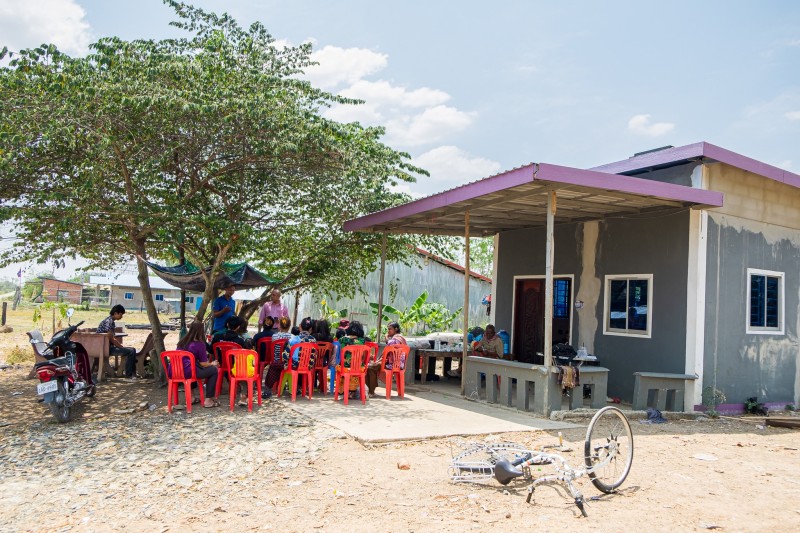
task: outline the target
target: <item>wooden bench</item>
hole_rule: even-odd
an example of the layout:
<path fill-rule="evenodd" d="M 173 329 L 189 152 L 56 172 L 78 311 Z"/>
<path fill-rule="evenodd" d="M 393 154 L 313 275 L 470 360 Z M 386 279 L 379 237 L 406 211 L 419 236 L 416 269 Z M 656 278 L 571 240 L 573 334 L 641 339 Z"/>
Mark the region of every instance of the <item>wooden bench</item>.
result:
<path fill-rule="evenodd" d="M 697 380 L 699 375 L 645 372 L 634 372 L 635 380 L 633 403 L 633 410 L 644 410 L 651 406 L 659 410 L 680 412 L 684 410 L 684 392 L 687 386 L 687 382 Z M 649 402 L 650 393 L 655 390 L 653 405 Z M 671 399 L 668 410 L 668 399 Z"/>

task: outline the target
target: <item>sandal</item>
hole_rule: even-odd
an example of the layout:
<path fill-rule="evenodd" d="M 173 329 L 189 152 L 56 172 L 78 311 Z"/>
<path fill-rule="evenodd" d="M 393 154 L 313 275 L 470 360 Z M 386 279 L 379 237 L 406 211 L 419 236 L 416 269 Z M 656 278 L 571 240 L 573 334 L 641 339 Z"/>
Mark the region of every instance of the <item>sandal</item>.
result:
<path fill-rule="evenodd" d="M 220 406 L 220 402 L 216 400 L 206 400 L 206 402 L 203 407 L 206 408 L 211 408 L 218 407 Z M 211 402 L 209 406 L 209 401 Z"/>

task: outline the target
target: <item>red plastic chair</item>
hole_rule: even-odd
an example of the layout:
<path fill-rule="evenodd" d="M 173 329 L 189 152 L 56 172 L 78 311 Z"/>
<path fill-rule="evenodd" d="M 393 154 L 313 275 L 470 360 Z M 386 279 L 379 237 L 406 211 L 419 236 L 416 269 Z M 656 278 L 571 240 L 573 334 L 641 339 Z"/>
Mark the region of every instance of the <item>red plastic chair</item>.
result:
<path fill-rule="evenodd" d="M 389 400 L 391 393 L 393 375 L 397 383 L 397 390 L 399 398 L 404 398 L 404 386 L 405 366 L 407 363 L 410 350 L 410 346 L 397 344 L 387 346 L 384 350 L 382 359 L 380 373 L 384 374 L 384 379 L 386 386 L 386 399 Z M 391 368 L 386 368 L 387 363 L 391 363 Z"/>
<path fill-rule="evenodd" d="M 288 368 L 285 368 L 281 374 L 279 384 L 283 385 L 284 377 L 288 375 L 291 377 L 289 385 L 291 393 L 292 401 L 296 401 L 297 387 L 298 379 L 302 377 L 301 384 L 301 395 L 307 394 L 310 401 L 312 397 L 314 366 L 313 368 L 311 364 L 311 358 L 317 349 L 317 344 L 312 342 L 302 342 L 293 346 L 290 353 Z M 299 359 L 297 369 L 292 369 L 292 362 L 296 354 Z"/>
<path fill-rule="evenodd" d="M 334 347 L 332 343 L 326 342 L 317 342 L 318 349 L 314 367 L 314 381 L 319 380 L 319 387 L 322 394 L 326 394 L 327 390 L 327 381 L 328 365 L 334 354 Z"/>
<path fill-rule="evenodd" d="M 284 351 L 289 339 L 280 339 L 278 340 L 273 340 L 272 344 L 273 362 L 280 360 L 282 360 L 282 355 Z M 273 394 L 277 394 L 279 389 L 282 382 L 280 378 L 273 386 Z"/>
<path fill-rule="evenodd" d="M 377 362 L 378 358 L 379 350 L 379 346 L 377 342 L 368 341 L 363 345 L 370 348 L 369 356 L 367 360 L 367 364 L 374 362 Z"/>
<path fill-rule="evenodd" d="M 242 348 L 239 344 L 227 341 L 220 341 L 212 345 L 212 360 L 215 360 L 219 361 L 219 377 L 216 384 L 216 391 L 215 395 L 217 398 L 221 394 L 223 378 L 229 375 L 228 360 L 225 355 L 229 350 Z M 229 394 L 231 389 L 229 379 Z"/>
<path fill-rule="evenodd" d="M 259 356 L 258 373 L 260 379 L 263 379 L 264 369 L 274 361 L 273 343 L 271 338 L 260 338 L 256 344 L 256 350 Z"/>
<path fill-rule="evenodd" d="M 253 350 L 242 349 L 240 348 L 226 351 L 225 356 L 227 360 L 226 362 L 229 369 L 230 395 L 230 410 L 233 411 L 236 397 L 235 391 L 239 382 L 244 382 L 247 384 L 248 396 L 248 411 L 252 411 L 253 403 L 253 384 L 257 384 L 257 400 L 259 405 L 262 405 L 261 392 L 262 394 L 261 381 L 255 367 L 258 360 L 258 354 Z M 252 377 L 247 375 L 251 369 L 253 373 Z M 251 356 L 253 362 L 252 366 L 249 364 Z"/>
<path fill-rule="evenodd" d="M 168 403 L 168 412 L 172 413 L 172 406 L 178 404 L 179 392 L 178 386 L 183 383 L 186 402 L 186 409 L 187 413 L 191 413 L 192 409 L 191 395 L 191 382 L 197 383 L 202 404 L 205 400 L 202 382 L 197 378 L 194 355 L 190 352 L 182 350 L 172 350 L 170 351 L 165 351 L 160 354 L 162 365 L 166 372 L 167 378 L 168 395 L 167 399 Z M 191 371 L 189 376 L 186 376 L 183 361 L 184 358 L 188 358 L 191 364 Z"/>
<path fill-rule="evenodd" d="M 351 378 L 358 378 L 360 382 L 360 393 L 362 404 L 366 404 L 366 373 L 367 363 L 370 353 L 370 347 L 365 345 L 350 345 L 342 348 L 341 355 L 341 364 L 337 367 L 337 371 L 334 392 L 334 399 L 338 401 L 338 396 L 342 393 L 341 389 L 344 388 L 344 404 L 348 405 L 349 394 L 348 385 Z M 349 368 L 345 366 L 345 361 L 348 361 L 349 354 Z"/>

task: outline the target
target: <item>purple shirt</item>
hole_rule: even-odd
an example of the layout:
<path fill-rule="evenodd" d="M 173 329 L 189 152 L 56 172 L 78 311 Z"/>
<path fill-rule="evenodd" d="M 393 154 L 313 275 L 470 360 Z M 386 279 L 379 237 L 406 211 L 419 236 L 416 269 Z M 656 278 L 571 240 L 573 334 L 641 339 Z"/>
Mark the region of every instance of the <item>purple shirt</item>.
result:
<path fill-rule="evenodd" d="M 193 354 L 195 358 L 196 365 L 199 367 L 201 362 L 208 362 L 208 356 L 205 343 L 201 341 L 192 341 L 182 349 Z M 190 376 L 192 372 L 189 359 L 183 357 L 184 375 Z"/>
<path fill-rule="evenodd" d="M 287 306 L 280 302 L 276 304 L 270 300 L 262 306 L 259 316 L 259 324 L 262 324 L 267 316 L 271 316 L 274 320 L 273 329 L 279 329 L 279 319 L 284 316 L 288 317 L 289 314 Z"/>

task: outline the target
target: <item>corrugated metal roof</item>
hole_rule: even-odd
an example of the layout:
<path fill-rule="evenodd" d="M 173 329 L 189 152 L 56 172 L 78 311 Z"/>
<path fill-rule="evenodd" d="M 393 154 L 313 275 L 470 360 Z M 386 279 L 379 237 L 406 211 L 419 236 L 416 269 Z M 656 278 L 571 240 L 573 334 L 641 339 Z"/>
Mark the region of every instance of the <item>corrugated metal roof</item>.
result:
<path fill-rule="evenodd" d="M 722 205 L 723 198 L 721 193 L 650 180 L 542 163 L 532 163 L 501 174 L 480 180 L 399 206 L 348 221 L 343 225 L 346 231 L 360 231 L 454 235 L 464 235 L 465 213 L 469 212 L 470 235 L 475 237 L 492 235 L 499 232 L 545 225 L 548 195 L 555 190 L 557 197 L 556 223 L 578 222 L 620 216 L 628 216 L 698 207 L 717 207 Z"/>

